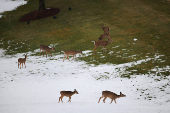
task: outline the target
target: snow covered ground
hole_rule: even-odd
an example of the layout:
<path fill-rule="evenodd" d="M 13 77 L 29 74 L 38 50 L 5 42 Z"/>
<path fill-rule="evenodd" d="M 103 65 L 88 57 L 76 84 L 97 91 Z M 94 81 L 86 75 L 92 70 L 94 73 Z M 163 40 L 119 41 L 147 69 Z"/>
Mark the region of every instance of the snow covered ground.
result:
<path fill-rule="evenodd" d="M 18 69 L 18 65 L 17 62 L 18 58 L 22 58 L 24 53 L 11 56 L 4 56 L 4 50 L 0 50 L 0 113 L 106 113 L 104 112 L 111 113 L 170 113 L 170 76 L 163 80 L 160 76 L 146 75 L 133 75 L 131 79 L 125 78 L 120 78 L 120 72 L 124 71 L 124 66 L 130 66 L 133 64 L 131 63 L 116 65 L 103 65 L 95 66 L 87 64 L 83 61 L 75 60 L 69 62 L 68 60 L 63 61 L 63 54 L 59 55 L 53 55 L 50 59 L 50 57 L 31 56 L 31 52 L 28 53 L 28 58 L 26 62 L 26 68 Z M 117 104 L 114 103 L 110 104 L 111 99 L 107 98 L 104 104 L 102 100 L 98 103 L 99 98 L 104 90 L 112 91 L 118 94 L 121 92 L 127 96 L 117 99 Z M 64 103 L 57 103 L 60 96 L 60 91 L 65 90 L 74 91 L 72 90 L 77 89 L 78 93 L 72 96 L 72 103 L 68 102 L 68 97 L 63 98 Z M 106 79 L 96 79 L 102 76 L 106 76 Z M 142 60 L 135 63 L 140 63 L 146 60 Z M 90 51 L 84 51 L 84 53 L 88 53 Z M 119 68 L 119 72 L 118 73 L 117 68 Z"/>
<path fill-rule="evenodd" d="M 16 1 L 8 0 L 0 0 L 0 13 L 4 12 L 5 11 L 10 11 L 16 9 L 18 6 L 23 5 L 27 3 L 27 1 L 21 0 L 14 0 Z M 0 19 L 2 16 L 3 15 L 0 15 Z"/>

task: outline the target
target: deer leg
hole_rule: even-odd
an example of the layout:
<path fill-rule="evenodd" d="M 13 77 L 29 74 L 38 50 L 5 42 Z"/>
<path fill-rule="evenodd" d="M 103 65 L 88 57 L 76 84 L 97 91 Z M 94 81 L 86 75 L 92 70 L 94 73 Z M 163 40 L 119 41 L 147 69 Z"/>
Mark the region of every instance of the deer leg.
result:
<path fill-rule="evenodd" d="M 115 104 L 117 104 L 115 99 L 114 98 Z"/>
<path fill-rule="evenodd" d="M 58 104 L 60 101 L 61 97 L 59 97 L 59 99 Z"/>
<path fill-rule="evenodd" d="M 26 67 L 25 63 L 24 61 L 25 69 Z"/>
<path fill-rule="evenodd" d="M 73 54 L 73 58 L 72 61 L 74 59 L 74 55 Z"/>
<path fill-rule="evenodd" d="M 99 99 L 98 103 L 99 103 L 101 98 L 103 98 L 103 97 L 102 95 Z"/>
<path fill-rule="evenodd" d="M 106 96 L 103 100 L 104 104 L 105 102 L 105 101 L 107 97 Z"/>
<path fill-rule="evenodd" d="M 96 45 L 94 49 L 94 55 L 95 53 L 95 49 L 96 51 L 97 47 Z"/>
<path fill-rule="evenodd" d="M 19 67 L 19 61 L 18 63 L 18 69 Z"/>
<path fill-rule="evenodd" d="M 63 61 L 63 63 L 66 56 L 65 54 L 64 56 Z"/>
<path fill-rule="evenodd" d="M 46 59 L 47 57 L 47 51 L 46 53 Z"/>
<path fill-rule="evenodd" d="M 20 70 L 21 68 L 21 63 L 19 64 L 20 66 Z"/>
<path fill-rule="evenodd" d="M 23 67 L 23 62 L 22 64 L 22 69 Z"/>
<path fill-rule="evenodd" d="M 50 54 L 52 58 L 51 51 L 50 53 Z"/>
<path fill-rule="evenodd" d="M 70 95 L 68 103 L 69 102 L 71 102 L 71 97 Z"/>
<path fill-rule="evenodd" d="M 103 52 L 107 52 L 104 50 L 106 48 L 103 46 Z"/>
<path fill-rule="evenodd" d="M 70 61 L 68 57 L 70 55 L 67 55 L 67 59 Z"/>
<path fill-rule="evenodd" d="M 44 51 L 43 53 L 43 58 L 44 56 Z"/>
<path fill-rule="evenodd" d="M 75 57 L 77 60 L 76 54 Z"/>
<path fill-rule="evenodd" d="M 63 102 L 62 98 L 63 98 L 62 96 L 61 98 L 62 104 Z"/>
<path fill-rule="evenodd" d="M 21 61 L 20 63 L 20 70 L 21 68 Z"/>
<path fill-rule="evenodd" d="M 113 98 L 110 103 L 111 104 L 113 100 Z"/>

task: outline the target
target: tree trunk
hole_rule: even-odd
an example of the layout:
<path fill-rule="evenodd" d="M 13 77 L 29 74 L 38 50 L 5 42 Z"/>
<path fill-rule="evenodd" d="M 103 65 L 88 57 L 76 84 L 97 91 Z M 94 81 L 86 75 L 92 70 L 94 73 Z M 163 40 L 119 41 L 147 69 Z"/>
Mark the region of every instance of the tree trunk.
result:
<path fill-rule="evenodd" d="M 45 10 L 45 4 L 44 0 L 39 0 L 39 11 Z"/>

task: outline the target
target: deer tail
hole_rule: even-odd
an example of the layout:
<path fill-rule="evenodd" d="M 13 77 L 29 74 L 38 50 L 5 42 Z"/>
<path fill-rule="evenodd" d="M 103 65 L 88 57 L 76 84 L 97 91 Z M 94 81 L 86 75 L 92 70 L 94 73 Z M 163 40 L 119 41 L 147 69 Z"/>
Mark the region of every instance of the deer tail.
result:
<path fill-rule="evenodd" d="M 64 53 L 66 52 L 62 51 L 60 51 Z"/>
<path fill-rule="evenodd" d="M 95 41 L 90 41 L 93 42 L 94 42 L 94 46 L 95 45 Z"/>

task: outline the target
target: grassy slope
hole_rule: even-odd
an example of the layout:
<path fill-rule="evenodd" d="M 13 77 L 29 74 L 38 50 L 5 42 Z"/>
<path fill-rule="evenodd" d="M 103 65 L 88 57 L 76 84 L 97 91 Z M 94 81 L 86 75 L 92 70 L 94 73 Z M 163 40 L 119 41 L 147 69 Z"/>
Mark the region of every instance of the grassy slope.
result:
<path fill-rule="evenodd" d="M 120 0 L 67 0 L 64 1 L 62 0 L 45 1 L 47 7 L 59 7 L 62 11 L 57 15 L 57 19 L 53 19 L 52 17 L 46 18 L 40 20 L 32 21 L 29 26 L 28 24 L 19 22 L 18 19 L 23 15 L 30 12 L 38 9 L 38 0 L 31 0 L 25 5 L 20 7 L 16 10 L 11 12 L 6 12 L 6 16 L 0 19 L 0 39 L 1 43 L 0 48 L 7 49 L 7 54 L 15 54 L 19 52 L 26 52 L 38 49 L 40 44 L 49 45 L 59 43 L 56 47 L 57 52 L 60 52 L 62 50 L 74 49 L 79 50 L 93 50 L 94 44 L 90 41 L 97 40 L 103 32 L 100 26 L 101 22 L 112 29 L 110 30 L 111 38 L 115 41 L 112 43 L 107 46 L 108 53 L 103 53 L 100 47 L 95 51 L 99 52 L 95 55 L 90 55 L 87 57 L 82 57 L 81 59 L 93 64 L 105 63 L 109 62 L 110 63 L 117 64 L 129 62 L 144 59 L 146 55 L 152 58 L 157 53 L 167 55 L 161 58 L 167 61 L 162 63 L 151 61 L 146 64 L 142 64 L 134 67 L 140 73 L 146 73 L 150 69 L 156 66 L 163 67 L 170 64 L 169 51 L 170 45 L 169 41 L 170 33 L 170 4 L 164 3 L 164 0 Z M 68 9 L 71 5 L 72 9 L 69 13 Z M 132 40 L 135 38 L 139 39 L 136 41 Z M 108 54 L 109 50 L 111 52 Z M 106 56 L 103 58 L 101 57 Z"/>

